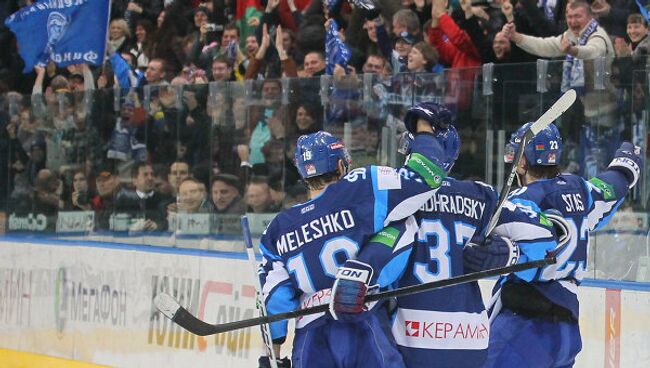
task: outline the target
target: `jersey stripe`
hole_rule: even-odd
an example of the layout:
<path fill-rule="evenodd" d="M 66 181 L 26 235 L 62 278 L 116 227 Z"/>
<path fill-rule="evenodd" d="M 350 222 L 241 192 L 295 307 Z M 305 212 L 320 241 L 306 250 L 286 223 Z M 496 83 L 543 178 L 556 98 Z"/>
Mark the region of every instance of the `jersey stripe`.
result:
<path fill-rule="evenodd" d="M 388 190 L 380 190 L 378 186 L 377 167 L 372 165 L 371 170 L 372 185 L 374 201 L 374 232 L 380 231 L 384 226 L 384 220 L 386 217 L 387 212 Z"/>

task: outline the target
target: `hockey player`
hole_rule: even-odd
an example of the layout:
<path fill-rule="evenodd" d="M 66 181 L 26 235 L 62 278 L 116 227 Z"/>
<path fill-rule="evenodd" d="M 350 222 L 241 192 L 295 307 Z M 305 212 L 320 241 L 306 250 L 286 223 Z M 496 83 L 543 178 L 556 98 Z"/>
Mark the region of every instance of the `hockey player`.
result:
<path fill-rule="evenodd" d="M 446 174 L 441 167 L 444 153 L 434 137 L 432 132 L 446 129 L 452 119 L 449 110 L 435 103 L 422 103 L 410 109 L 420 118 L 407 125 L 408 130 L 416 133 L 413 152 L 403 168 L 413 174 L 413 179 L 399 175 L 397 170 L 387 167 L 370 166 L 348 171 L 350 158 L 342 142 L 328 133 L 320 132 L 298 138 L 295 154 L 295 163 L 310 192 L 310 200 L 286 210 L 275 217 L 259 240 L 263 258 L 260 275 L 267 311 L 269 315 L 328 303 L 337 269 L 349 258 L 355 258 L 360 249 L 372 235 L 394 221 L 400 220 L 414 213 L 440 185 Z M 359 323 L 348 323 L 336 320 L 336 315 L 321 313 L 297 319 L 292 356 L 293 367 L 402 367 L 403 362 L 388 328 L 388 319 L 385 313 L 370 314 Z M 271 330 L 277 357 L 287 332 L 287 322 L 271 323 Z"/>
<path fill-rule="evenodd" d="M 607 170 L 588 181 L 575 175 L 560 173 L 558 165 L 562 148 L 562 140 L 555 125 L 550 125 L 525 146 L 523 158 L 517 168 L 517 177 L 521 188 L 512 192 L 509 199 L 519 206 L 535 211 L 558 210 L 568 224 L 569 241 L 557 257 L 557 263 L 521 276 L 510 275 L 501 279 L 497 284 L 493 298 L 496 302 L 491 311 L 491 334 L 486 367 L 571 367 L 581 347 L 581 338 L 578 324 L 579 312 L 577 288 L 587 270 L 587 256 L 590 232 L 604 226 L 613 215 L 630 189 L 637 183 L 642 165 L 642 159 L 639 148 L 626 141 L 621 144 Z M 506 161 L 511 162 L 525 131 L 531 123 L 527 123 L 513 134 L 506 149 Z"/>
<path fill-rule="evenodd" d="M 361 312 L 366 285 L 388 286 L 398 279 L 397 286 L 401 287 L 437 281 L 466 273 L 501 267 L 543 257 L 546 251 L 557 246 L 552 225 L 543 214 L 533 211 L 524 211 L 507 200 L 493 233 L 485 241 L 485 232 L 498 200 L 498 193 L 489 185 L 476 181 L 462 181 L 447 177 L 440 188 L 413 217 L 385 228 L 373 238 L 356 260 L 348 260 L 337 275 L 333 296 L 333 308 L 339 313 Z M 428 366 L 435 362 L 435 367 L 481 367 L 486 357 L 489 338 L 488 318 L 477 281 L 397 298 L 397 307 L 392 324 L 392 331 L 407 368 Z M 461 140 L 451 125 L 448 130 L 437 135 L 447 153 L 443 168 L 449 172 L 458 154 Z M 372 279 L 352 278 L 353 270 L 371 270 Z M 415 233 L 417 241 L 413 248 L 409 243 Z"/>

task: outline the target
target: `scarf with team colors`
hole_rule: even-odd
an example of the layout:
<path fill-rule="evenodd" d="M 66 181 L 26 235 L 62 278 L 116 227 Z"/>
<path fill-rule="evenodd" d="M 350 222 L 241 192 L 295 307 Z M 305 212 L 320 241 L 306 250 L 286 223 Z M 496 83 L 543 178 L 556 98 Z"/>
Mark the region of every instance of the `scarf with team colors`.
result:
<path fill-rule="evenodd" d="M 585 81 L 584 76 L 584 61 L 569 54 L 567 54 L 563 66 L 563 73 L 562 78 L 561 91 L 564 92 L 574 87 L 579 94 L 584 94 Z M 583 33 L 578 40 L 578 46 L 584 46 L 587 42 L 589 38 L 596 30 L 599 24 L 594 18 L 588 25 Z"/>

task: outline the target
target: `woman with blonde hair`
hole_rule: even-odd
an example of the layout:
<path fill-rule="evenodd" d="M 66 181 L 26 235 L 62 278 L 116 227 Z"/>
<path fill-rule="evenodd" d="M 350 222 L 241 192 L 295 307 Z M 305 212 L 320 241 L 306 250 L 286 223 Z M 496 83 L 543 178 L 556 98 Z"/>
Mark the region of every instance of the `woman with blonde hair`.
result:
<path fill-rule="evenodd" d="M 130 43 L 131 32 L 127 23 L 124 19 L 116 19 L 110 22 L 109 31 L 109 39 L 108 43 L 109 47 L 109 54 L 116 52 L 127 51 Z"/>

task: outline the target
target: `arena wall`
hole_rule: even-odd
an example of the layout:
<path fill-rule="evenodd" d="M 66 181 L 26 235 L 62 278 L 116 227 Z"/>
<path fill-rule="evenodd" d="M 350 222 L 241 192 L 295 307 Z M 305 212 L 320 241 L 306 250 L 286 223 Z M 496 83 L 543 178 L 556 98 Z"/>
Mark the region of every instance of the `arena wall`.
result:
<path fill-rule="evenodd" d="M 254 300 L 253 269 L 242 253 L 212 252 L 161 247 L 77 241 L 27 241 L 20 239 L 3 238 L 0 242 L 0 359 L 9 367 L 22 366 L 54 366 L 54 361 L 58 359 L 61 366 L 85 366 L 101 365 L 125 367 L 215 367 L 254 367 L 263 349 L 258 328 L 250 328 L 205 338 L 194 336 L 168 321 L 153 307 L 152 300 L 158 292 L 166 292 L 175 296 L 197 316 L 212 323 L 229 322 L 256 316 Z M 578 367 L 650 367 L 650 285 L 638 283 L 608 283 L 589 281 L 581 289 L 581 325 L 584 346 L 578 360 Z M 487 296 L 494 281 L 487 280 L 481 284 Z"/>

